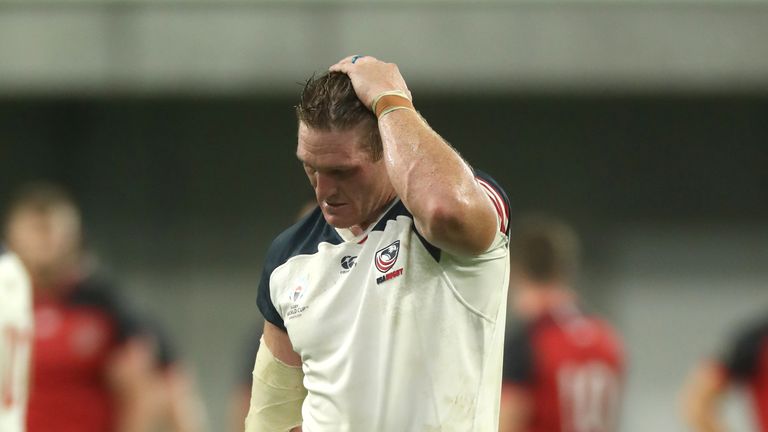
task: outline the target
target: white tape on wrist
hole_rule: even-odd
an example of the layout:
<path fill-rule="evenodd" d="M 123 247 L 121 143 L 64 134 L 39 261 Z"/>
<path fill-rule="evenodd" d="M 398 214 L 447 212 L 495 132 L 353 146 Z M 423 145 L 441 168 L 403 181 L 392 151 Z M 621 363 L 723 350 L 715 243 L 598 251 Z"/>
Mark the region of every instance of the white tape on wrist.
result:
<path fill-rule="evenodd" d="M 253 374 L 253 382 L 250 407 L 245 423 L 245 432 L 288 432 L 293 428 L 302 424 L 301 407 L 307 392 L 303 385 L 303 373 L 301 367 L 291 367 L 274 357 L 262 338 L 256 358 Z"/>

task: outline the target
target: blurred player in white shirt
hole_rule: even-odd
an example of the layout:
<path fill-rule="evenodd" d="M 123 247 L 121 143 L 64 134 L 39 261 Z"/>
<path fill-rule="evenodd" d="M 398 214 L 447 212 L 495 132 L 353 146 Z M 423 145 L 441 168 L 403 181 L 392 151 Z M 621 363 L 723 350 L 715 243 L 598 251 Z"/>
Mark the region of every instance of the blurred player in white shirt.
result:
<path fill-rule="evenodd" d="M 0 245 L 0 432 L 19 432 L 24 430 L 29 377 L 30 345 L 32 329 L 31 292 L 30 283 L 24 267 L 19 259 Z"/>

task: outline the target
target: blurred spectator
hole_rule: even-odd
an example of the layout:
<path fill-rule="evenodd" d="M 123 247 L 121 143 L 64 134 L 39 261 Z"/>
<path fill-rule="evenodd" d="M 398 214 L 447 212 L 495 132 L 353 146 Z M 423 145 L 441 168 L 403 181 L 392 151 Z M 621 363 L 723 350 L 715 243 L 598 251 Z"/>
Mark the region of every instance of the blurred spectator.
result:
<path fill-rule="evenodd" d="M 0 432 L 24 432 L 28 382 L 32 328 L 31 287 L 27 273 L 19 259 L 0 245 Z"/>
<path fill-rule="evenodd" d="M 555 219 L 529 217 L 521 219 L 511 237 L 511 267 L 510 290 L 513 310 L 523 322 L 521 327 L 507 334 L 504 357 L 504 377 L 501 403 L 500 428 L 501 432 L 612 432 L 617 430 L 624 371 L 624 359 L 619 337 L 607 322 L 579 311 L 572 284 L 579 265 L 579 248 L 577 236 L 569 227 Z"/>
<path fill-rule="evenodd" d="M 744 385 L 749 390 L 760 431 L 768 432 L 768 315 L 743 328 L 734 340 L 726 354 L 718 359 L 704 361 L 693 370 L 683 390 L 683 415 L 695 432 L 717 432 L 729 430 L 724 424 L 720 415 L 719 405 L 730 384 Z"/>
<path fill-rule="evenodd" d="M 6 230 L 9 247 L 17 253 L 29 270 L 33 288 L 35 329 L 33 348 L 32 377 L 27 422 L 28 432 L 143 432 L 152 430 L 166 416 L 178 431 L 198 431 L 199 412 L 176 412 L 178 406 L 200 408 L 184 401 L 194 398 L 194 392 L 180 392 L 177 388 L 177 372 L 172 372 L 170 357 L 162 360 L 162 336 L 137 320 L 110 284 L 89 274 L 82 264 L 83 253 L 81 223 L 79 209 L 68 193 L 56 185 L 41 183 L 27 186 L 18 193 L 8 208 Z M 177 416 L 183 418 L 183 423 L 172 419 Z"/>

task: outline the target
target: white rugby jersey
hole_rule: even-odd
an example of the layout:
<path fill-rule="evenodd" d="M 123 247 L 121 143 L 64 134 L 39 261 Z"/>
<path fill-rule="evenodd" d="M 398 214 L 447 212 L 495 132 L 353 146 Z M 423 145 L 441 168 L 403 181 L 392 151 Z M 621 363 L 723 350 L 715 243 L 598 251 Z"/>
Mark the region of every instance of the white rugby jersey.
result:
<path fill-rule="evenodd" d="M 302 408 L 303 432 L 387 432 L 434 431 L 497 432 L 508 279 L 508 233 L 509 205 L 503 190 L 492 180 L 484 176 L 478 178 L 499 212 L 499 229 L 490 249 L 479 256 L 456 256 L 445 252 L 428 243 L 415 229 L 413 217 L 399 199 L 363 234 L 355 237 L 349 230 L 332 228 L 325 220 L 319 208 L 276 238 L 269 250 L 258 293 L 258 305 L 266 320 L 287 331 L 296 352 L 301 356 L 307 395 Z"/>
<path fill-rule="evenodd" d="M 23 265 L 15 255 L 4 251 L 0 245 L 0 432 L 19 432 L 24 430 L 26 407 L 32 326 L 31 291 L 30 283 Z"/>

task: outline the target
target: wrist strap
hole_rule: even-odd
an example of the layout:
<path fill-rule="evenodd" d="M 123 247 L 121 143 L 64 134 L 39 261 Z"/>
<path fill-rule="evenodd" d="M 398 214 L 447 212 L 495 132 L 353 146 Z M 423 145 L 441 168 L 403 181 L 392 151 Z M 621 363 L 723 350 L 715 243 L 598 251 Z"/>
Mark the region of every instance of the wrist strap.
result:
<path fill-rule="evenodd" d="M 371 111 L 379 118 L 387 108 L 395 106 L 404 106 L 413 109 L 413 105 L 409 97 L 404 91 L 398 90 L 394 90 L 390 91 L 386 91 L 381 93 L 374 98 L 371 107 Z"/>
<path fill-rule="evenodd" d="M 417 112 L 416 111 L 415 109 L 408 106 L 400 105 L 396 105 L 398 106 L 391 106 L 386 108 L 379 114 L 378 118 L 380 119 L 384 117 L 386 115 L 394 111 L 401 110 L 408 110 L 413 112 Z"/>

